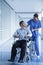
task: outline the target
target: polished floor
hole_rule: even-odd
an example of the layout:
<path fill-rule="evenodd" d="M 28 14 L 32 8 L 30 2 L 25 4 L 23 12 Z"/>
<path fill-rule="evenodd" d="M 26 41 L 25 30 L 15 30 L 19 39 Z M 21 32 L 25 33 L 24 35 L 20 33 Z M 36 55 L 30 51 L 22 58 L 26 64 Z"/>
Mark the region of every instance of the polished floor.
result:
<path fill-rule="evenodd" d="M 35 56 L 33 57 L 32 55 L 32 59 L 30 59 L 27 63 L 26 60 L 26 56 L 24 59 L 24 63 L 19 63 L 17 62 L 19 58 L 20 55 L 16 55 L 15 61 L 12 63 L 13 62 L 8 62 L 8 58 L 9 60 L 11 55 L 11 52 L 9 52 L 10 50 L 10 46 L 12 45 L 10 45 L 12 43 L 7 41 L 7 43 L 5 43 L 5 45 L 0 46 L 0 65 L 43 65 L 43 44 L 42 45 L 41 47 L 42 51 L 40 59 L 39 59 Z M 43 39 L 42 42 L 43 43 Z M 9 44 L 9 43 L 10 43 L 10 44 Z"/>
<path fill-rule="evenodd" d="M 19 58 L 19 55 L 17 55 L 14 62 L 8 62 L 8 60 L 10 57 L 10 52 L 0 52 L 0 65 L 33 65 L 31 64 L 36 65 L 43 65 L 43 52 L 40 59 L 36 58 L 37 57 L 32 57 L 32 59 L 27 62 L 26 61 L 25 59 L 24 62 L 25 63 L 19 63 L 17 62 Z"/>

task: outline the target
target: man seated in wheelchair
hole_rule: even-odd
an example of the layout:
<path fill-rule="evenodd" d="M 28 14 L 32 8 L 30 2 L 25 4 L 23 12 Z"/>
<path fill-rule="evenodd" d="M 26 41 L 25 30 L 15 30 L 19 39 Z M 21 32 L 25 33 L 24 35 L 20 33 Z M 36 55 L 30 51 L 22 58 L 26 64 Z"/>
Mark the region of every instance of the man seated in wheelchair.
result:
<path fill-rule="evenodd" d="M 23 22 L 25 21 L 21 21 L 19 22 L 20 28 L 14 33 L 13 37 L 15 38 L 19 37 L 19 40 L 15 40 L 17 41 L 13 44 L 11 52 L 11 58 L 7 61 L 14 62 L 15 57 L 17 52 L 16 48 L 21 48 L 20 57 L 18 61 L 19 62 L 23 62 L 23 59 L 25 55 L 26 47 L 26 40 L 27 42 L 26 38 L 27 36 L 31 37 L 32 36 L 31 31 L 24 26 L 25 25 L 27 25 Z"/>

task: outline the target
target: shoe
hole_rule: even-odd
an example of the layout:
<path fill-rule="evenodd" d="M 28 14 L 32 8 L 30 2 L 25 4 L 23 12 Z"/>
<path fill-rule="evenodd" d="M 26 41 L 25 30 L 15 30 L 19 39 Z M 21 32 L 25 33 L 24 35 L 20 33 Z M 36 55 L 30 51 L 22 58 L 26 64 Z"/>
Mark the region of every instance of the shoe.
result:
<path fill-rule="evenodd" d="M 18 62 L 23 63 L 23 60 L 18 60 Z"/>
<path fill-rule="evenodd" d="M 7 60 L 10 62 L 14 62 L 15 61 L 11 59 Z"/>
<path fill-rule="evenodd" d="M 40 56 L 36 56 L 39 58 L 40 58 Z"/>
<path fill-rule="evenodd" d="M 27 63 L 29 61 L 29 57 L 27 57 L 26 60 Z"/>
<path fill-rule="evenodd" d="M 37 59 L 40 59 L 40 56 L 37 56 Z"/>
<path fill-rule="evenodd" d="M 37 56 L 37 57 L 36 61 L 39 62 L 41 61 L 40 56 Z"/>

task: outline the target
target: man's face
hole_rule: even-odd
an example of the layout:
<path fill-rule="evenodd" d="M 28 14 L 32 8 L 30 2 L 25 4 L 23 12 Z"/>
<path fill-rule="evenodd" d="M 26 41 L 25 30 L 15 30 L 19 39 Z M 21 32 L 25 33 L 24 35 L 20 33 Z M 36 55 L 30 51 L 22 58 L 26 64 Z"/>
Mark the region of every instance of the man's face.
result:
<path fill-rule="evenodd" d="M 24 28 L 25 28 L 25 25 L 27 25 L 23 22 L 22 21 L 21 27 Z"/>

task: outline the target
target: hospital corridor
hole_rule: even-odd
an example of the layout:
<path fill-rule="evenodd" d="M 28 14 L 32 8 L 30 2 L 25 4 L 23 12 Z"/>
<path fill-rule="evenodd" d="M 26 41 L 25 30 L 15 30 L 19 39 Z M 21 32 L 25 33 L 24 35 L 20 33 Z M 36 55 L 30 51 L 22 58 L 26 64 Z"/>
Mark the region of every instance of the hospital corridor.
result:
<path fill-rule="evenodd" d="M 43 0 L 0 0 L 0 65 L 21 65 L 19 64 L 24 65 L 33 65 L 31 64 L 36 65 L 43 65 Z M 14 62 L 10 62 L 7 60 L 9 60 L 11 56 L 11 52 L 12 48 L 13 50 L 17 51 L 16 50 L 15 48 L 13 49 L 13 46 L 14 42 L 18 39 L 14 39 L 13 34 L 14 36 L 14 33 L 18 31 L 15 31 L 19 29 L 19 32 L 20 31 L 19 27 L 20 29 L 20 25 L 22 28 L 22 23 L 24 22 L 26 26 L 23 27 L 26 27 L 27 29 L 26 25 L 27 26 L 27 22 L 29 26 L 29 24 L 30 24 L 31 25 L 36 24 L 36 26 L 38 25 L 40 26 L 38 27 L 42 29 L 39 29 L 39 36 L 41 36 L 39 38 L 41 39 L 38 39 L 39 43 L 40 57 L 40 59 L 35 56 L 36 52 L 37 54 L 39 53 L 34 51 L 36 50 L 33 51 L 33 56 L 31 53 L 33 49 L 31 51 L 30 48 L 31 50 L 31 45 L 34 45 L 32 44 L 36 42 L 34 42 L 30 39 L 29 38 L 30 42 L 27 42 L 27 39 L 26 42 L 27 44 L 31 44 L 30 45 L 25 47 L 27 48 L 28 47 L 28 49 L 26 51 L 25 57 L 24 58 L 23 63 L 19 63 L 18 60 L 20 55 L 20 51 L 18 50 L 20 50 L 18 47 L 17 52 L 17 54 Z M 32 24 L 31 23 L 29 23 L 29 21 L 32 22 L 33 21 L 33 17 L 35 20 L 35 17 L 39 19 L 39 20 L 37 21 L 41 23 L 37 24 L 36 23 L 36 22 Z M 23 34 L 23 32 L 25 29 L 24 30 L 20 32 L 19 33 L 22 38 L 21 34 L 22 35 L 24 36 L 26 33 L 25 34 L 26 30 Z M 32 25 L 30 28 L 30 25 L 28 28 L 29 28 L 33 35 L 34 35 L 32 31 L 33 27 L 32 29 Z M 36 47 L 38 47 L 37 45 Z M 21 55 L 23 55 L 22 53 Z M 32 18 L 32 21 L 31 20 Z M 36 37 L 37 39 L 37 36 Z M 37 48 L 36 49 L 37 51 Z"/>

